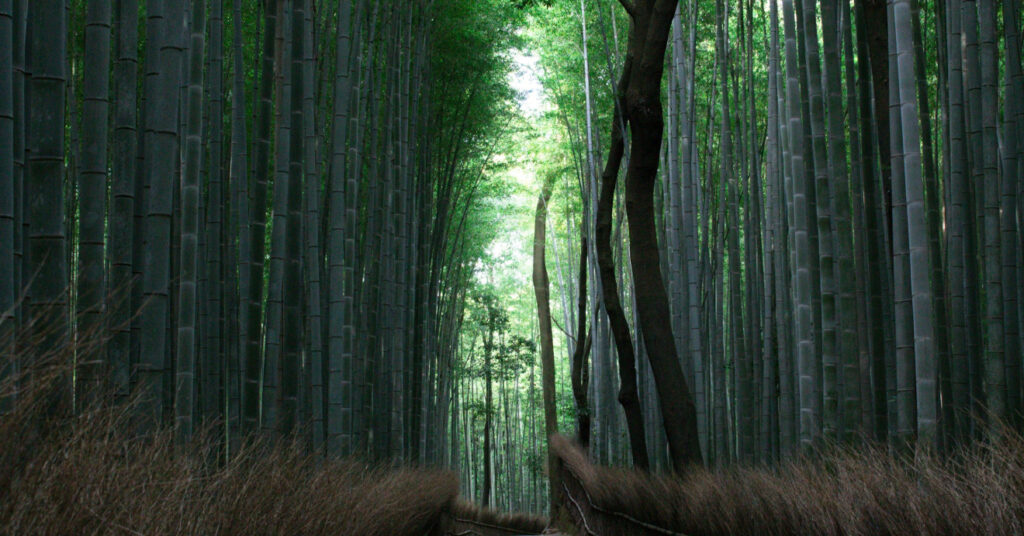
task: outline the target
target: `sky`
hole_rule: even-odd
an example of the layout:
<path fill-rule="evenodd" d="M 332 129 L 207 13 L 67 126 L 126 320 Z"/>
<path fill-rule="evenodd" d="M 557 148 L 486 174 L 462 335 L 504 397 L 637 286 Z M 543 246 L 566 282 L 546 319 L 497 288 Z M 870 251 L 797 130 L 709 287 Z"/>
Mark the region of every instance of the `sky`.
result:
<path fill-rule="evenodd" d="M 539 57 L 531 51 L 514 50 L 512 54 L 516 69 L 510 77 L 510 86 L 519 93 L 518 100 L 520 108 L 526 118 L 535 118 L 539 117 L 546 103 L 543 88 L 537 74 Z"/>
<path fill-rule="evenodd" d="M 495 263 L 507 265 L 503 268 L 511 271 L 507 275 L 523 282 L 529 281 L 532 270 L 531 246 L 533 237 L 532 216 L 539 188 L 531 158 L 511 158 L 517 164 L 506 172 L 506 179 L 525 187 L 529 194 L 514 194 L 507 202 L 507 207 L 512 213 L 505 220 L 506 229 L 488 247 L 488 255 Z M 539 57 L 530 50 L 512 50 L 512 56 L 515 68 L 509 76 L 509 83 L 518 95 L 517 101 L 522 114 L 528 121 L 539 118 L 548 104 L 543 87 L 537 75 Z M 477 273 L 478 282 L 488 281 L 490 274 L 481 271 Z M 530 218 L 520 221 L 524 213 L 530 214 Z"/>

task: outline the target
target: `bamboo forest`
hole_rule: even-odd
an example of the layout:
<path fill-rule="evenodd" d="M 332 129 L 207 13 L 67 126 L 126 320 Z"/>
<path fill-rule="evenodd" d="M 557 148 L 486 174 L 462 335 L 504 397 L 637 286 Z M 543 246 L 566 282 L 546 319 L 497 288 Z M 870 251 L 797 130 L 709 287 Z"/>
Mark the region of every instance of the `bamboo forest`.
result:
<path fill-rule="evenodd" d="M 1024 534 L 1024 78 L 1021 0 L 0 0 L 0 534 L 703 535 L 776 534 L 938 535 Z"/>

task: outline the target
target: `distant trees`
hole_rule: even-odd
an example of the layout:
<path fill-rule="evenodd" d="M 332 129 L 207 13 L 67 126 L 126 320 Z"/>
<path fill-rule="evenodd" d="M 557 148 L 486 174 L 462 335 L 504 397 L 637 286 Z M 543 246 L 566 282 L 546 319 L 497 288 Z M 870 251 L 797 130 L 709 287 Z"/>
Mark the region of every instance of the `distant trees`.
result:
<path fill-rule="evenodd" d="M 534 364 L 536 348 L 535 342 L 512 332 L 509 312 L 504 306 L 495 290 L 485 285 L 472 291 L 468 299 L 466 312 L 469 320 L 464 326 L 465 331 L 472 331 L 470 352 L 474 354 L 466 362 L 465 376 L 483 380 L 483 405 L 477 408 L 483 417 L 482 460 L 480 470 L 482 474 L 480 500 L 484 506 L 493 506 L 497 500 L 495 493 L 499 476 L 496 472 L 495 458 L 499 447 L 503 447 L 508 456 L 509 434 L 505 429 L 506 445 L 500 445 L 497 427 L 502 421 L 509 427 L 508 398 L 500 396 L 506 383 L 515 380 Z M 504 419 L 498 419 L 502 409 L 500 402 L 504 402 Z M 495 391 L 498 391 L 499 397 L 496 402 Z"/>

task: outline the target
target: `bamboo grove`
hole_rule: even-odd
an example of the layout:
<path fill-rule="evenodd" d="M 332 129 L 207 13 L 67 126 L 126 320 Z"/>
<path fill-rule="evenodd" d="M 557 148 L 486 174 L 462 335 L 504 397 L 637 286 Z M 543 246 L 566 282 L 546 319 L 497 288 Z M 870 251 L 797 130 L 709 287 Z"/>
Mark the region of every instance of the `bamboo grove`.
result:
<path fill-rule="evenodd" d="M 675 8 L 662 82 L 665 128 L 655 202 L 662 277 L 668 293 L 674 339 L 695 406 L 701 449 L 709 464 L 767 463 L 829 445 L 883 444 L 901 452 L 917 447 L 948 453 L 971 442 L 1021 425 L 1021 223 L 1022 94 L 1020 2 L 875 0 L 683 1 Z M 648 454 L 654 467 L 670 465 L 659 401 L 637 314 L 637 275 L 632 273 L 623 186 L 617 190 L 611 234 L 602 236 L 598 200 L 611 132 L 614 145 L 616 80 L 626 58 L 625 34 L 630 19 L 622 2 L 563 1 L 536 10 L 556 15 L 538 39 L 544 84 L 572 161 L 563 170 L 570 177 L 554 196 L 582 199 L 582 206 L 565 201 L 565 229 L 549 245 L 561 259 L 552 269 L 568 364 L 575 341 L 590 337 L 589 398 L 575 410 L 591 419 L 590 455 L 605 463 L 637 463 L 637 450 L 616 397 L 622 370 L 595 241 L 611 240 L 618 291 L 631 330 Z M 582 288 L 588 299 L 589 330 L 577 328 L 575 300 Z M 582 241 L 591 282 L 588 289 L 575 274 Z"/>
<path fill-rule="evenodd" d="M 67 344 L 76 348 L 75 372 L 58 395 L 53 411 L 67 414 L 103 400 L 136 398 L 134 424 L 141 433 L 172 425 L 183 442 L 213 422 L 228 454 L 246 437 L 297 438 L 315 452 L 432 462 L 443 452 L 452 384 L 452 360 L 472 267 L 483 246 L 475 203 L 490 170 L 493 145 L 507 124 L 512 97 L 501 52 L 511 44 L 517 11 L 498 2 L 434 1 L 196 0 L 6 0 L 0 5 L 0 342 L 31 347 L 40 361 Z"/>
<path fill-rule="evenodd" d="M 212 425 L 227 457 L 250 438 L 297 440 L 316 453 L 449 465 L 461 473 L 464 492 L 486 504 L 540 511 L 547 498 L 544 436 L 573 428 L 597 463 L 680 470 L 688 462 L 766 464 L 833 445 L 878 444 L 902 455 L 918 448 L 943 454 L 1024 424 L 1024 300 L 1019 287 L 1024 274 L 1024 80 L 1020 0 L 260 0 L 0 0 L 0 347 L 36 357 L 0 374 L 18 378 L 64 348 L 74 348 L 74 369 L 53 400 L 53 411 L 67 416 L 102 401 L 131 401 L 139 434 L 170 426 L 184 443 Z M 534 117 L 519 110 L 509 79 L 522 50 L 534 55 L 547 106 Z M 496 250 L 517 242 L 526 229 L 536 229 L 533 289 L 522 256 Z M 506 184 L 519 160 L 529 160 L 530 179 Z M 509 210 L 529 182 L 526 210 Z M 664 62 L 637 61 L 645 47 Z"/>

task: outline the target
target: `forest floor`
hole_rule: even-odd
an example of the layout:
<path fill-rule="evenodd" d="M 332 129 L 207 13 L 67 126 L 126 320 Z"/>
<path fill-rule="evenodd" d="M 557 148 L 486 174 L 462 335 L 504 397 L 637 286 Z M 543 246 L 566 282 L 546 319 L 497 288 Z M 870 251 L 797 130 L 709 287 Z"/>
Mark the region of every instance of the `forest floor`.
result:
<path fill-rule="evenodd" d="M 512 529 L 484 534 L 538 534 L 546 530 L 547 520 L 541 517 L 500 515 L 459 500 L 459 479 L 450 471 L 395 467 L 376 467 L 354 460 L 327 460 L 310 454 L 300 445 L 268 445 L 255 442 L 240 446 L 227 462 L 209 430 L 182 447 L 170 427 L 141 437 L 135 434 L 138 413 L 131 404 L 101 406 L 72 415 L 55 410 L 54 395 L 71 374 L 68 366 L 36 367 L 31 374 L 0 383 L 0 427 L 0 534 L 262 535 L 279 534 L 391 536 L 459 533 L 453 527 L 503 527 Z"/>
<path fill-rule="evenodd" d="M 549 522 L 540 517 L 499 515 L 458 499 L 459 481 L 451 472 L 406 468 L 376 468 L 350 460 L 326 461 L 296 446 L 251 444 L 238 449 L 228 462 L 216 462 L 223 456 L 206 433 L 185 448 L 176 442 L 171 428 L 140 438 L 129 432 L 134 412 L 126 405 L 87 410 L 73 417 L 54 418 L 53 387 L 67 378 L 67 367 L 34 370 L 31 383 L 44 387 L 21 390 L 13 407 L 0 418 L 0 534 L 331 534 L 375 535 L 470 534 L 543 534 Z M 693 471 L 682 478 L 594 466 L 570 441 L 559 437 L 553 442 L 566 492 L 558 525 L 564 533 L 595 534 L 672 534 L 705 535 L 774 534 L 935 535 L 939 534 L 1024 534 L 1024 438 L 1007 432 L 999 443 L 980 446 L 944 460 L 922 453 L 913 458 L 898 458 L 877 450 L 836 450 L 826 455 L 792 460 L 774 468 L 756 467 Z M 10 400 L 11 383 L 0 385 L 0 401 Z"/>
<path fill-rule="evenodd" d="M 648 534 L 725 535 L 758 534 L 791 535 L 995 535 L 1024 534 L 1024 439 L 1007 431 L 999 443 L 976 447 L 942 460 L 924 452 L 912 457 L 895 457 L 882 450 L 835 450 L 818 456 L 793 459 L 775 467 L 741 467 L 718 470 L 698 469 L 680 478 L 591 465 L 585 454 L 563 437 L 553 443 L 562 467 L 560 473 L 573 498 L 566 507 L 583 534 Z"/>

